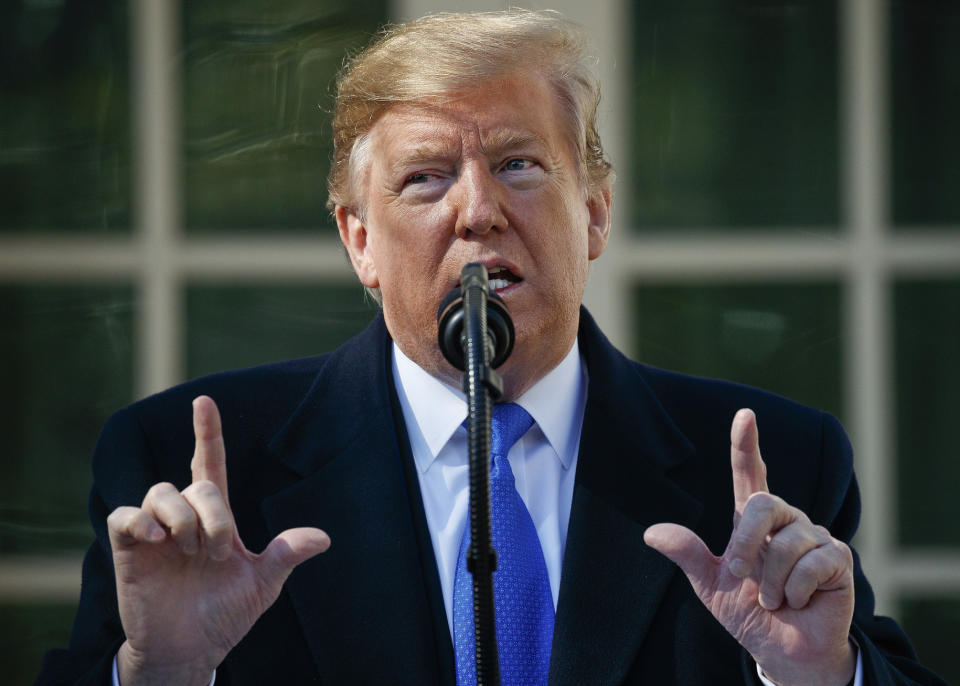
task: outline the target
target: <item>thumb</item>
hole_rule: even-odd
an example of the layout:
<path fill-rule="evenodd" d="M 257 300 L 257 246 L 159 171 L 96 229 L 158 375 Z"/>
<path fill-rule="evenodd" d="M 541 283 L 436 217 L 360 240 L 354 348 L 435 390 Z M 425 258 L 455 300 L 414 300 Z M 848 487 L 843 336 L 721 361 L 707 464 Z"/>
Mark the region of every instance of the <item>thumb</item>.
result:
<path fill-rule="evenodd" d="M 688 578 L 696 593 L 702 598 L 716 587 L 720 566 L 719 561 L 697 535 L 688 528 L 675 524 L 664 523 L 651 526 L 644 532 L 644 541 L 650 546 L 678 565 Z"/>
<path fill-rule="evenodd" d="M 261 555 L 259 560 L 260 572 L 267 581 L 279 586 L 283 583 L 295 567 L 310 558 L 327 550 L 331 544 L 329 536 L 321 529 L 304 527 L 289 529 L 282 532 L 275 537 Z"/>

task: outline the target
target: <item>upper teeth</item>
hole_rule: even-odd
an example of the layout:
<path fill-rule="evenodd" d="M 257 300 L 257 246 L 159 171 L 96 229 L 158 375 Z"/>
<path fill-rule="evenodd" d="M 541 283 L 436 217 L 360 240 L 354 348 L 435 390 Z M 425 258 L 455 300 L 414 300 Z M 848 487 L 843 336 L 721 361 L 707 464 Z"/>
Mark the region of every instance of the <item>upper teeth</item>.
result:
<path fill-rule="evenodd" d="M 508 287 L 511 283 L 507 278 L 495 278 L 500 275 L 507 276 L 511 273 L 507 268 L 501 266 L 491 267 L 488 271 L 489 283 L 490 289 L 494 291 Z"/>

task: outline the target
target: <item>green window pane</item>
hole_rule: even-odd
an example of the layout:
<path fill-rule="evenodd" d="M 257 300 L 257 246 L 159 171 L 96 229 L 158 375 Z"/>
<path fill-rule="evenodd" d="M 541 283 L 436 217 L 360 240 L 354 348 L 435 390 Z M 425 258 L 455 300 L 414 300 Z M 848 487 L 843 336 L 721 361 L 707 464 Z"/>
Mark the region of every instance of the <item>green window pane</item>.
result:
<path fill-rule="evenodd" d="M 39 674 L 42 657 L 47 650 L 67 647 L 77 604 L 42 603 L 30 604 L 2 603 L 0 607 L 0 663 L 3 667 L 3 683 L 12 686 L 30 686 Z"/>
<path fill-rule="evenodd" d="M 646 363 L 697 375 L 723 378 L 763 388 L 839 415 L 842 407 L 841 389 L 840 290 L 836 284 L 828 283 L 731 285 L 720 282 L 691 285 L 644 285 L 635 289 L 636 325 L 636 359 Z"/>
<path fill-rule="evenodd" d="M 639 230 L 677 227 L 774 226 L 820 226 L 832 232 L 838 222 L 838 50 L 836 5 L 812 0 L 770 0 L 763 2 L 719 2 L 715 0 L 640 0 L 628 4 L 632 11 L 630 35 L 632 76 L 629 122 L 630 153 L 622 157 L 630 167 L 631 188 L 621 194 L 633 226 Z"/>
<path fill-rule="evenodd" d="M 187 373 L 190 378 L 213 372 L 250 366 L 261 363 L 311 355 L 331 350 L 365 328 L 376 312 L 376 306 L 368 303 L 359 285 L 329 286 L 310 285 L 256 286 L 205 286 L 191 286 L 187 293 Z"/>
<path fill-rule="evenodd" d="M 900 601 L 900 622 L 910 638 L 923 664 L 932 669 L 949 684 L 960 684 L 960 662 L 957 651 L 957 637 L 960 633 L 960 596 L 954 595 L 936 597 L 906 597 Z"/>
<path fill-rule="evenodd" d="M 956 124 L 960 119 L 960 43 L 960 5 L 954 0 L 928 0 L 923 2 L 895 2 L 890 5 L 891 59 L 893 214 L 895 223 L 909 227 L 926 224 L 952 224 L 954 229 L 960 224 L 960 133 Z"/>
<path fill-rule="evenodd" d="M 333 79 L 348 49 L 355 49 L 366 43 L 378 25 L 387 19 L 386 0 L 209 0 L 183 3 L 184 37 L 184 106 L 186 224 L 190 231 L 247 230 L 251 231 L 310 230 L 333 225 L 326 210 L 326 179 L 331 151 L 328 113 Z"/>
<path fill-rule="evenodd" d="M 65 231 L 127 231 L 130 211 L 129 87 L 126 2 L 89 1 L 73 2 L 32 2 L 25 0 L 4 0 L 0 5 L 0 204 L 0 232 Z"/>
<path fill-rule="evenodd" d="M 894 285 L 897 483 L 900 526 L 899 540 L 902 545 L 960 546 L 960 520 L 957 507 L 957 487 L 960 482 L 960 453 L 956 430 L 960 407 L 957 391 L 960 382 L 960 279 L 945 281 L 903 281 Z"/>
<path fill-rule="evenodd" d="M 94 537 L 86 519 L 86 505 L 92 480 L 90 460 L 99 431 L 110 414 L 132 400 L 132 290 L 126 286 L 65 285 L 0 287 L 0 312 L 4 313 L 0 334 L 0 359 L 4 359 L 3 392 L 0 396 L 0 432 L 7 448 L 0 463 L 0 552 L 61 553 L 65 549 L 83 550 Z"/>

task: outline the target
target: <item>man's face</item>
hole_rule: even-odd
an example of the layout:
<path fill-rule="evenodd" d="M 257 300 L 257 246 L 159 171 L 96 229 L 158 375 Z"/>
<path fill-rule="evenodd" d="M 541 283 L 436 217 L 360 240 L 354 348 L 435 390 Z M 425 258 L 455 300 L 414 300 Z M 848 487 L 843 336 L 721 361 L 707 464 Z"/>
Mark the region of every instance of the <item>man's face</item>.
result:
<path fill-rule="evenodd" d="M 405 354 L 433 375 L 458 385 L 460 374 L 444 360 L 438 346 L 436 316 L 441 299 L 458 284 L 461 270 L 468 262 L 483 262 L 511 313 L 517 334 L 514 352 L 499 371 L 504 377 L 506 398 L 515 398 L 556 365 L 574 344 L 589 261 L 603 253 L 609 230 L 609 191 L 599 191 L 588 195 L 579 179 L 576 154 L 556 98 L 545 80 L 524 74 L 486 81 L 440 105 L 397 105 L 386 112 L 370 130 L 370 164 L 359 192 L 366 210 L 363 219 L 345 207 L 336 208 L 342 238 L 363 285 L 380 288 L 387 329 Z"/>

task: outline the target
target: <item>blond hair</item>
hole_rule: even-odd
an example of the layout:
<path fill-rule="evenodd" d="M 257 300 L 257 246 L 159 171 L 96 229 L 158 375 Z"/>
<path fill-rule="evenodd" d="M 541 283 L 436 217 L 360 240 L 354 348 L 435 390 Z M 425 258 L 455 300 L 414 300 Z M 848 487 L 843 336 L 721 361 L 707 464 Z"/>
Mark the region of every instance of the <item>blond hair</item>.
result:
<path fill-rule="evenodd" d="M 608 188 L 612 180 L 612 168 L 604 155 L 597 128 L 597 111 L 600 95 L 599 81 L 588 65 L 585 33 L 579 26 L 568 21 L 555 12 L 512 9 L 498 12 L 432 14 L 410 22 L 386 26 L 367 48 L 346 61 L 338 77 L 333 117 L 333 158 L 328 180 L 328 210 L 340 204 L 362 213 L 358 195 L 360 176 L 369 162 L 368 133 L 381 115 L 393 105 L 441 98 L 493 77 L 524 71 L 537 74 L 550 81 L 569 123 L 570 135 L 578 156 L 581 181 L 587 192 Z"/>

